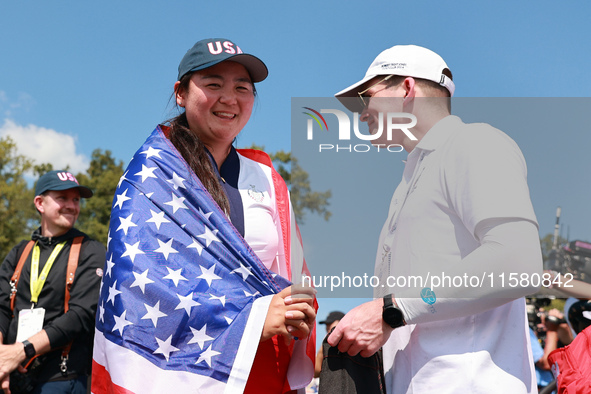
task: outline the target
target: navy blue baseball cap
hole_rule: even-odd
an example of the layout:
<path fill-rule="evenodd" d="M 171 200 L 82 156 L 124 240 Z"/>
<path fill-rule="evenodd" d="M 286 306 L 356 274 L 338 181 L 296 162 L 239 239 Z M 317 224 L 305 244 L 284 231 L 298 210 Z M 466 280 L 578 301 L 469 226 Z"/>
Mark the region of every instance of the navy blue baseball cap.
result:
<path fill-rule="evenodd" d="M 93 196 L 93 193 L 91 189 L 87 187 L 79 185 L 78 181 L 70 172 L 62 170 L 54 170 L 56 171 L 51 171 L 41 176 L 36 184 L 35 191 L 35 196 L 38 196 L 48 191 L 59 191 L 74 188 L 79 188 L 80 196 L 84 198 L 89 198 Z"/>
<path fill-rule="evenodd" d="M 268 76 L 268 70 L 265 64 L 258 58 L 252 55 L 244 53 L 238 45 L 228 39 L 220 38 L 211 38 L 199 41 L 185 54 L 180 63 L 178 69 L 178 80 L 188 73 L 208 68 L 224 61 L 229 60 L 242 64 L 248 71 L 253 82 L 261 82 Z"/>
<path fill-rule="evenodd" d="M 328 314 L 327 318 L 323 321 L 319 321 L 319 324 L 325 324 L 329 325 L 338 320 L 341 320 L 345 315 L 343 312 L 339 311 L 333 311 Z"/>

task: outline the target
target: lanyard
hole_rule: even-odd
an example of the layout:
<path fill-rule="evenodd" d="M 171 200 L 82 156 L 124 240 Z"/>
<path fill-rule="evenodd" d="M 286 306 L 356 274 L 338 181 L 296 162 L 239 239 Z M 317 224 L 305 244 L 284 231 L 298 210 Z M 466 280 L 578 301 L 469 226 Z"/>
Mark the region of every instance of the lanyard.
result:
<path fill-rule="evenodd" d="M 49 272 L 56 258 L 66 243 L 65 241 L 55 246 L 42 271 L 39 277 L 39 264 L 40 252 L 38 244 L 35 243 L 31 260 L 31 278 L 30 283 L 31 301 L 33 304 L 38 302 L 38 298 L 46 280 Z"/>

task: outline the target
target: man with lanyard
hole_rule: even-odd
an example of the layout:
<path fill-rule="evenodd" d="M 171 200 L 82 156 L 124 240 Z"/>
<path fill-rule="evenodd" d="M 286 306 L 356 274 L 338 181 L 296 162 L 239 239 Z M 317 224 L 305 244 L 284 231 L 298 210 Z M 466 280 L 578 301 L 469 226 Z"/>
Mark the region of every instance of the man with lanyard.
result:
<path fill-rule="evenodd" d="M 79 185 L 75 177 L 67 171 L 52 171 L 41 176 L 36 185 L 34 203 L 41 216 L 41 225 L 32 235 L 32 241 L 23 241 L 11 250 L 0 268 L 0 383 L 4 392 L 12 391 L 43 393 L 85 393 L 91 366 L 94 325 L 100 282 L 105 259 L 105 247 L 73 227 L 80 212 L 80 198 L 90 198 L 93 194 L 89 188 Z M 28 371 L 25 375 L 25 365 Z"/>
<path fill-rule="evenodd" d="M 525 160 L 515 142 L 502 132 L 486 124 L 466 124 L 451 114 L 451 98 L 455 88 L 450 71 L 442 58 L 426 48 L 410 45 L 392 47 L 378 55 L 361 81 L 335 95 L 351 111 L 360 113 L 360 120 L 368 123 L 370 134 L 381 135 L 373 144 L 402 146 L 409 152 L 401 182 L 393 195 L 388 215 L 380 235 L 375 270 L 381 285 L 375 288 L 374 300 L 354 308 L 342 319 L 327 340 L 341 351 L 368 357 L 383 346 L 387 393 L 537 393 L 523 296 L 536 292 L 534 277 L 543 273 L 537 223 L 527 187 Z M 439 275 L 430 282 L 395 286 L 394 278 L 428 278 Z M 524 279 L 515 286 L 499 283 L 502 275 Z M 408 130 L 388 130 L 388 120 L 398 124 L 409 124 Z M 482 287 L 472 288 L 483 276 L 497 280 L 480 283 Z M 471 283 L 463 284 L 454 279 L 471 278 Z"/>

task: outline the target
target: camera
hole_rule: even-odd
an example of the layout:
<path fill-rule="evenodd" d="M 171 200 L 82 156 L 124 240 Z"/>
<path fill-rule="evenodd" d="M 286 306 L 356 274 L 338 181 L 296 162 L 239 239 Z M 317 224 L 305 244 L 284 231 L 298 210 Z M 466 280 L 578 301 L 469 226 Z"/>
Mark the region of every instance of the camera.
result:
<path fill-rule="evenodd" d="M 545 309 L 551 304 L 552 298 L 545 297 L 531 298 L 526 298 L 528 321 L 530 328 L 534 331 L 542 346 L 544 348 L 546 335 L 546 323 L 557 325 L 565 323 L 564 318 L 560 319 L 555 316 L 549 315 Z"/>

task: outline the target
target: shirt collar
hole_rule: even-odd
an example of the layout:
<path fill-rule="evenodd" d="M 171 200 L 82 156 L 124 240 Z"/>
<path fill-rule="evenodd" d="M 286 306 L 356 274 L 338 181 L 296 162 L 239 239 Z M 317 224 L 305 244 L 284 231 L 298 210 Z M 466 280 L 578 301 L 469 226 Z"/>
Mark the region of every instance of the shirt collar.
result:
<path fill-rule="evenodd" d="M 415 149 L 418 149 L 426 151 L 434 151 L 444 143 L 452 135 L 456 133 L 459 128 L 463 123 L 459 117 L 450 114 L 439 121 L 426 133 L 416 146 Z"/>
<path fill-rule="evenodd" d="M 238 154 L 236 150 L 233 146 L 230 146 L 230 151 L 226 159 L 222 165 L 219 169 L 215 160 L 212 155 L 206 147 L 204 147 L 208 155 L 213 168 L 217 175 L 221 178 L 223 182 L 231 185 L 237 189 L 240 166 Z"/>

